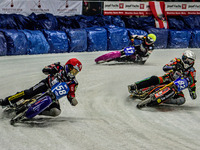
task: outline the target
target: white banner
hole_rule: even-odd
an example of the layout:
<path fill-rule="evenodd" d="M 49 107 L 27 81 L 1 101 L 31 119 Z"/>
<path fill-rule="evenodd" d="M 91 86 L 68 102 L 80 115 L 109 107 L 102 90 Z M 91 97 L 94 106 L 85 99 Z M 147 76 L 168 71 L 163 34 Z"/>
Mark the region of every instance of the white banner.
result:
<path fill-rule="evenodd" d="M 25 15 L 29 15 L 32 13 L 38 14 L 45 13 L 50 13 L 54 15 L 65 16 L 81 15 L 82 13 L 82 2 L 81 0 L 77 1 L 65 0 L 0 0 L 0 13 L 3 14 L 11 14 L 13 13 Z"/>
<path fill-rule="evenodd" d="M 117 2 L 113 2 L 109 1 L 111 2 L 106 1 L 105 3 L 104 1 L 104 15 L 152 15 L 152 14 L 149 8 L 149 3 L 147 2 L 123 2 L 121 1 Z"/>
<path fill-rule="evenodd" d="M 152 15 L 152 13 L 149 6 L 149 2 L 130 2 L 116 1 L 112 2 L 106 1 L 104 3 L 104 15 L 140 15 L 138 16 L 146 15 L 144 16 Z M 200 15 L 200 3 L 196 2 L 165 2 L 165 11 L 167 15 Z"/>
<path fill-rule="evenodd" d="M 200 15 L 200 3 L 196 2 L 186 2 L 188 3 L 184 2 L 186 3 L 182 2 L 177 2 L 175 3 L 171 2 L 167 2 L 166 4 L 165 2 L 165 10 L 167 15 Z"/>

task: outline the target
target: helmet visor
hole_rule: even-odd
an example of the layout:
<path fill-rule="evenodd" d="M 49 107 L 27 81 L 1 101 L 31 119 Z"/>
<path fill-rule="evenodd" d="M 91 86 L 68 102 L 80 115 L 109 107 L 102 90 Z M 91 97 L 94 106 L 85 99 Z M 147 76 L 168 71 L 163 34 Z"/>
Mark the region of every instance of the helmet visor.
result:
<path fill-rule="evenodd" d="M 190 65 L 192 65 L 194 62 L 194 60 L 185 56 L 182 57 L 184 58 L 182 58 L 184 63 Z"/>
<path fill-rule="evenodd" d="M 75 76 L 80 72 L 74 68 L 69 72 L 74 76 Z"/>
<path fill-rule="evenodd" d="M 154 40 L 150 37 L 147 36 L 145 40 L 145 43 L 148 45 L 150 45 L 154 43 Z"/>

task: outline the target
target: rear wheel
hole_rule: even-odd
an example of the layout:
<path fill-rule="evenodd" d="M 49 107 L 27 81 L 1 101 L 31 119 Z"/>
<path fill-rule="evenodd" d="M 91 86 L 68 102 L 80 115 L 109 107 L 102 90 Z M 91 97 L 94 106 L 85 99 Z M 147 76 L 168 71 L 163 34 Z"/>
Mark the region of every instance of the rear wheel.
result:
<path fill-rule="evenodd" d="M 111 61 L 112 60 L 121 56 L 121 52 L 119 51 L 115 51 L 113 52 L 112 52 L 102 55 L 95 59 L 95 61 L 97 64 Z"/>

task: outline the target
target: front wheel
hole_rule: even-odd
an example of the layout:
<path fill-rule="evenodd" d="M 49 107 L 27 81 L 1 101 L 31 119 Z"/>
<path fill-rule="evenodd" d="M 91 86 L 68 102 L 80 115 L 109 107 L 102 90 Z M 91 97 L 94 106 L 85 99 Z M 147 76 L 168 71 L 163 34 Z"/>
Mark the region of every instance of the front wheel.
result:
<path fill-rule="evenodd" d="M 95 61 L 97 64 L 111 61 L 112 60 L 121 56 L 121 52 L 119 51 L 115 51 L 113 52 L 112 52 L 102 55 L 95 59 Z"/>
<path fill-rule="evenodd" d="M 15 117 L 10 120 L 10 124 L 13 125 L 16 123 L 21 121 L 26 118 L 25 115 L 25 111 L 21 113 L 15 116 Z"/>
<path fill-rule="evenodd" d="M 140 109 L 147 106 L 151 101 L 151 98 L 149 98 L 147 99 L 142 101 L 137 104 L 137 108 Z"/>

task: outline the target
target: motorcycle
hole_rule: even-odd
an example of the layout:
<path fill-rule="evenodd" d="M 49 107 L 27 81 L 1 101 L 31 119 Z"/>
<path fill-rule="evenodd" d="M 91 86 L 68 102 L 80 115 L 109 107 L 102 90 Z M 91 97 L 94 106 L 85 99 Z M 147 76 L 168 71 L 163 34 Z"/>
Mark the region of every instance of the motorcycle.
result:
<path fill-rule="evenodd" d="M 96 64 L 98 64 L 112 61 L 125 62 L 132 62 L 140 64 L 144 64 L 148 58 L 149 54 L 147 57 L 143 57 L 139 56 L 140 55 L 136 53 L 138 52 L 136 51 L 134 46 L 129 46 L 119 51 L 116 51 L 110 52 L 106 54 L 104 54 L 100 56 L 95 59 Z M 152 53 L 150 52 L 152 51 L 148 51 L 148 54 Z"/>
<path fill-rule="evenodd" d="M 137 104 L 137 108 L 141 109 L 141 108 L 149 106 L 155 106 L 161 104 L 171 98 L 176 94 L 181 91 L 187 88 L 189 83 L 189 78 L 180 77 L 173 81 L 168 84 L 164 85 L 153 86 L 148 89 L 143 89 L 143 94 L 142 92 L 139 94 L 134 96 L 142 100 L 142 101 Z"/>
<path fill-rule="evenodd" d="M 19 104 L 17 104 L 14 106 L 7 109 L 12 109 L 17 114 L 10 120 L 10 124 L 13 125 L 16 123 L 29 119 L 31 119 L 36 116 L 42 112 L 54 102 L 67 95 L 69 91 L 69 88 L 66 82 L 57 82 L 51 89 L 44 93 L 36 95 L 36 96 L 32 98 L 27 100 L 22 100 L 24 101 Z"/>

